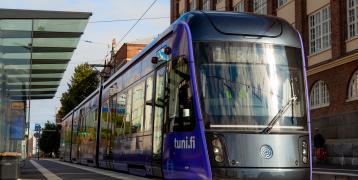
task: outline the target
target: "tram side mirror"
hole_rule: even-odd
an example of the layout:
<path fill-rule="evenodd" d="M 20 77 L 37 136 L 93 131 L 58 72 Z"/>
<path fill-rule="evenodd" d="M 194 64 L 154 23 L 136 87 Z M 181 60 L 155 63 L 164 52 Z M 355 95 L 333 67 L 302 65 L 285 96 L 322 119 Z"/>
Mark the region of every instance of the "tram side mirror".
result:
<path fill-rule="evenodd" d="M 189 117 L 190 115 L 190 109 L 182 109 L 183 118 L 184 117 Z"/>

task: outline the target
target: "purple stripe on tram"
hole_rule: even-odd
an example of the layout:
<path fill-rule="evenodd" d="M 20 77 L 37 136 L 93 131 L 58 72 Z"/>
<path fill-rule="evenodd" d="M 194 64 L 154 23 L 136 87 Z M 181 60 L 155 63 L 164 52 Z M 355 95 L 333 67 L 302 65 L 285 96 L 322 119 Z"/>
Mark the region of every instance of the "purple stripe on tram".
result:
<path fill-rule="evenodd" d="M 305 57 L 303 43 L 302 38 L 299 32 L 297 30 L 297 33 L 299 37 L 301 45 L 301 54 L 303 62 L 304 82 L 305 80 L 305 90 L 307 103 L 307 120 L 309 135 L 309 139 L 310 157 L 309 156 L 310 164 L 310 180 L 312 180 L 312 148 L 311 143 L 312 145 L 311 130 L 310 112 L 310 104 L 308 90 L 307 72 L 306 71 L 306 59 Z"/>
<path fill-rule="evenodd" d="M 208 155 L 207 145 L 205 135 L 205 131 L 204 133 L 205 128 L 203 125 L 203 119 L 200 107 L 198 92 L 197 83 L 194 60 L 193 47 L 192 37 L 189 25 L 185 22 L 181 22 L 180 24 L 184 26 L 186 34 L 187 34 L 188 42 L 189 62 L 189 67 L 191 75 L 190 77 L 191 77 L 194 98 L 195 114 L 196 118 L 200 121 L 199 126 L 202 131 L 201 136 L 204 146 L 203 150 L 204 150 L 203 154 L 205 158 L 207 175 L 210 179 L 212 179 L 212 175 L 211 170 L 210 163 Z"/>

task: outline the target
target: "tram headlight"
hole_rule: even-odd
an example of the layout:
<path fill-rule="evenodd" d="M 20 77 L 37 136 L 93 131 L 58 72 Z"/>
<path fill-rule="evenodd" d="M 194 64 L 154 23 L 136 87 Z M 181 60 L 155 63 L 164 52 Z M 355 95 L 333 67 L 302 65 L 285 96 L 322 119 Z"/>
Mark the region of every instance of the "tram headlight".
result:
<path fill-rule="evenodd" d="M 303 163 L 307 164 L 308 160 L 309 159 L 305 156 L 304 155 L 302 159 Z"/>
<path fill-rule="evenodd" d="M 309 155 L 308 150 L 308 145 L 307 141 L 303 140 L 305 141 L 302 141 L 302 162 L 305 164 L 309 163 L 308 162 L 308 153 Z"/>
<path fill-rule="evenodd" d="M 223 156 L 219 155 L 215 155 L 215 161 L 222 163 L 224 160 Z"/>
<path fill-rule="evenodd" d="M 220 150 L 216 147 L 214 147 L 213 150 L 214 153 L 216 154 L 220 152 Z"/>
<path fill-rule="evenodd" d="M 215 162 L 216 161 L 220 163 L 222 163 L 224 161 L 223 146 L 219 138 L 217 138 L 217 137 L 212 140 L 213 150 Z"/>
<path fill-rule="evenodd" d="M 305 157 L 307 154 L 307 149 L 303 149 L 302 152 L 302 153 Z"/>

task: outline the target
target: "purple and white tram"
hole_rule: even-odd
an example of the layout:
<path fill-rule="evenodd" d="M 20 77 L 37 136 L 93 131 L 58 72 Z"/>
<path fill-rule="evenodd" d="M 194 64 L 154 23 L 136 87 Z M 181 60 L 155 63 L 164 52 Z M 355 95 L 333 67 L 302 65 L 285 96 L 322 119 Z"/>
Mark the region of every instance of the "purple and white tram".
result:
<path fill-rule="evenodd" d="M 196 11 L 185 14 L 176 21 L 162 34 L 108 80 L 96 91 L 64 118 L 61 148 L 64 160 L 142 175 L 174 179 L 311 179 L 309 110 L 305 64 L 301 39 L 299 33 L 289 24 L 280 18 L 243 13 L 215 12 L 206 12 Z"/>

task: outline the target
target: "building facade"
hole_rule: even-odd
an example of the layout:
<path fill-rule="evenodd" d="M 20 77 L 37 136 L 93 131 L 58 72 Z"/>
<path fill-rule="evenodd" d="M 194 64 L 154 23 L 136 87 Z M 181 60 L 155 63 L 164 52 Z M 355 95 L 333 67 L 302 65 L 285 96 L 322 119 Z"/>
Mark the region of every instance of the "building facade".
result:
<path fill-rule="evenodd" d="M 111 53 L 113 54 L 111 59 L 106 63 L 105 67 L 102 71 L 102 78 L 103 76 L 105 81 L 107 79 L 117 71 L 129 61 L 136 55 L 144 49 L 147 44 L 148 43 L 144 43 L 140 42 L 142 43 L 124 43 L 115 53 Z"/>
<path fill-rule="evenodd" d="M 281 17 L 294 26 L 301 34 L 303 39 L 308 73 L 309 93 L 310 93 L 311 125 L 314 133 L 314 129 L 318 128 L 323 136 L 326 138 L 326 146 L 328 153 L 328 159 L 327 163 L 345 166 L 358 165 L 358 50 L 358 0 L 171 0 L 171 22 L 175 21 L 182 14 L 188 11 L 195 10 L 204 10 L 225 11 L 248 12 Z"/>
<path fill-rule="evenodd" d="M 37 139 L 32 135 L 30 135 L 30 136 L 27 148 L 28 152 L 28 157 L 34 157 L 32 156 L 36 155 Z"/>

